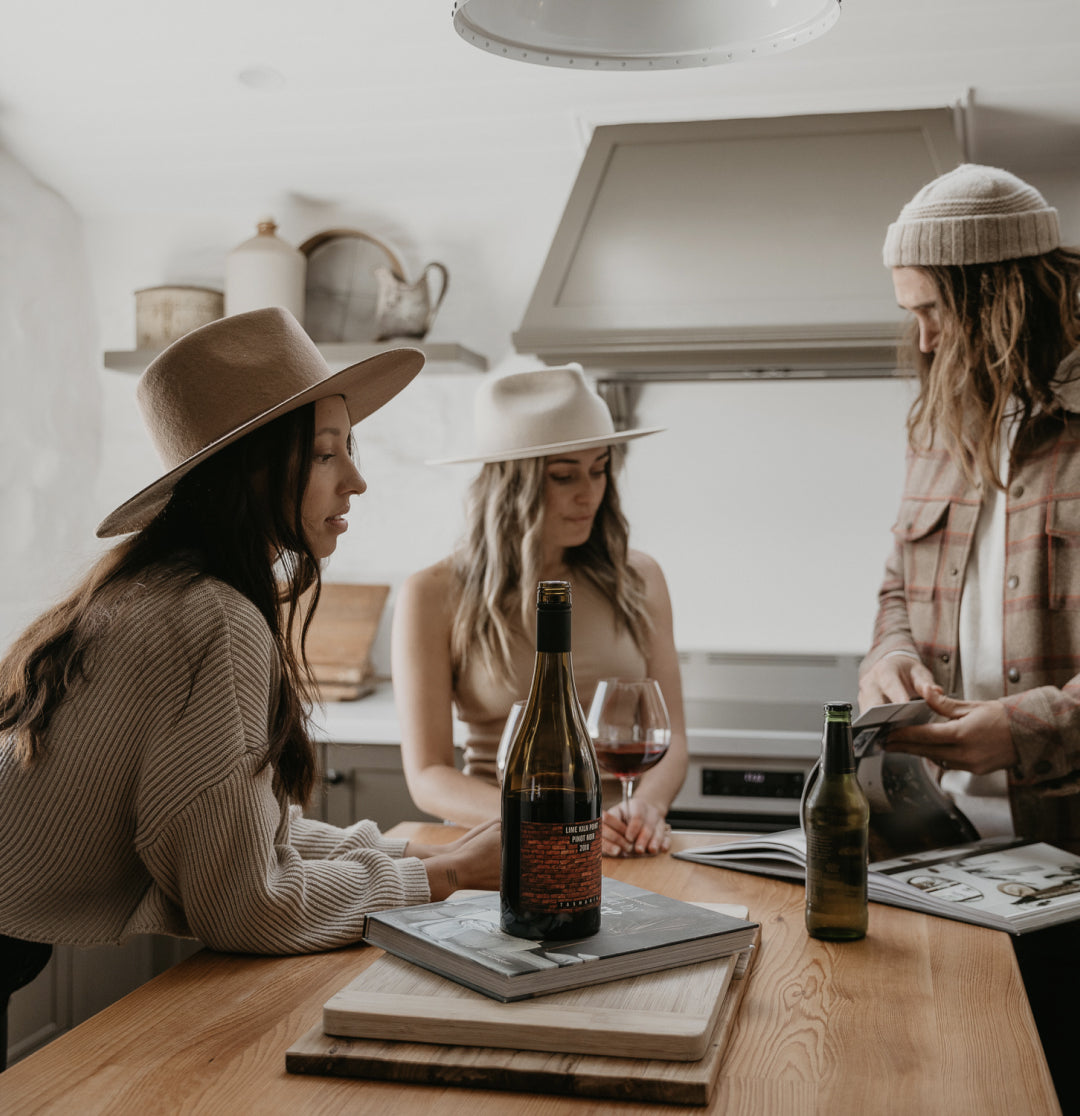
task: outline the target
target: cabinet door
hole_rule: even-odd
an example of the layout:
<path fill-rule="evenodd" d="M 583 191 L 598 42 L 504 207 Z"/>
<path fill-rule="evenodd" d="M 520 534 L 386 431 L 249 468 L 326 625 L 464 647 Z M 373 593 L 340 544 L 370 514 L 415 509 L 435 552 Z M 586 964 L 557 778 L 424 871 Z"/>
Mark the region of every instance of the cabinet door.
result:
<path fill-rule="evenodd" d="M 313 798 L 309 813 L 342 828 L 362 819 L 374 820 L 383 831 L 402 821 L 442 821 L 422 811 L 411 801 L 401 764 L 399 748 L 387 745 L 331 744 L 321 746 L 323 777 L 322 789 Z"/>
<path fill-rule="evenodd" d="M 56 946 L 48 965 L 37 978 L 11 997 L 8 1012 L 8 1064 L 13 1063 L 111 1004 L 153 977 L 202 947 L 196 940 L 139 935 L 118 946 L 79 947 Z"/>

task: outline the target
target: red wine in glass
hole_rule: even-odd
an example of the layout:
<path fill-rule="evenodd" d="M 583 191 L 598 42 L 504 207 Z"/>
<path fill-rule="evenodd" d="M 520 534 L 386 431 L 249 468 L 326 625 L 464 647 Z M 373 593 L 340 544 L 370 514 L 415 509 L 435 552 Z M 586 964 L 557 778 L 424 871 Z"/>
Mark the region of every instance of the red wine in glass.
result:
<path fill-rule="evenodd" d="M 599 766 L 605 771 L 621 778 L 635 778 L 659 761 L 667 751 L 667 743 L 628 740 L 628 741 L 594 741 Z"/>
<path fill-rule="evenodd" d="M 668 749 L 670 740 L 670 721 L 659 683 L 653 679 L 613 679 L 599 681 L 590 708 L 587 725 L 594 744 L 599 766 L 620 779 L 622 789 L 623 817 L 628 818 L 634 780 L 661 759 Z"/>

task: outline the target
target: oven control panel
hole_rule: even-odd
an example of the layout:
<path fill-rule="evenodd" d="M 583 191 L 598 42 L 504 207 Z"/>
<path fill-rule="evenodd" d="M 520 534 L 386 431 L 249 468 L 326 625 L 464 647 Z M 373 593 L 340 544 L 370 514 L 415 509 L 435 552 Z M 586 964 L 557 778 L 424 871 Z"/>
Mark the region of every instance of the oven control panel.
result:
<path fill-rule="evenodd" d="M 800 799 L 805 781 L 804 771 L 769 770 L 760 768 L 715 768 L 705 767 L 700 771 L 701 795 L 708 797 L 719 796 L 764 799 Z"/>

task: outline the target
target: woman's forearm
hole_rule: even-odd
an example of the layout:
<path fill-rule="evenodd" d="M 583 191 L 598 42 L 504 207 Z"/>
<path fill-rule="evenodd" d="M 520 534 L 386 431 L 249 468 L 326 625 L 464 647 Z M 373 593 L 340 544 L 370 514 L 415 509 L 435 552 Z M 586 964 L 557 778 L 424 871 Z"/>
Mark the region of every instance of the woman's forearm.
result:
<path fill-rule="evenodd" d="M 410 780 L 409 789 L 414 801 L 419 808 L 435 816 L 460 825 L 473 826 L 499 816 L 501 807 L 498 787 L 480 778 L 466 775 L 455 768 L 445 765 L 431 765 L 419 772 Z"/>
<path fill-rule="evenodd" d="M 673 735 L 669 748 L 663 759 L 635 782 L 634 798 L 643 798 L 657 806 L 663 814 L 667 812 L 682 786 L 686 775 L 688 765 L 686 737 Z"/>

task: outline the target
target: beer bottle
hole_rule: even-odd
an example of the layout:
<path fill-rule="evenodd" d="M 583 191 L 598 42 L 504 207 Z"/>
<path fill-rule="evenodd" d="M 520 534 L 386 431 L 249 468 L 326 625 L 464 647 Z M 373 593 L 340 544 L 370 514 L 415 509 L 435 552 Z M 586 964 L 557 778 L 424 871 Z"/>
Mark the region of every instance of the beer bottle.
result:
<path fill-rule="evenodd" d="M 814 784 L 808 789 L 802 815 L 807 847 L 806 899 L 805 916 L 807 930 L 811 937 L 833 941 L 857 940 L 865 937 L 868 919 L 867 888 L 869 806 L 857 778 L 853 752 L 850 702 L 825 703 L 822 751 Z"/>
<path fill-rule="evenodd" d="M 569 581 L 543 581 L 538 585 L 537 604 L 536 656 L 530 693 L 508 752 L 501 791 L 502 841 L 500 920 L 503 931 L 523 938 L 565 940 L 588 936 L 599 931 L 601 890 L 601 783 L 595 754 L 576 692 L 571 661 L 571 594 Z"/>

